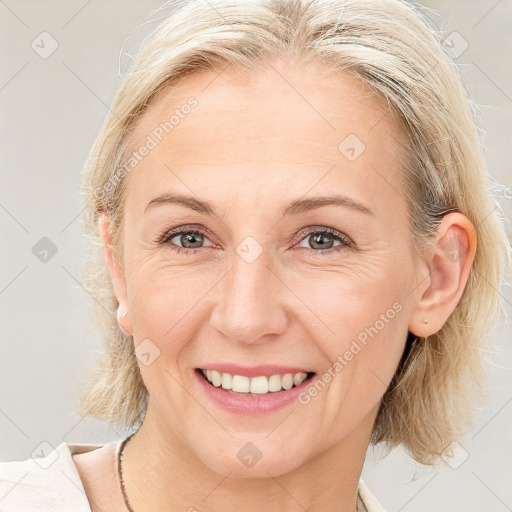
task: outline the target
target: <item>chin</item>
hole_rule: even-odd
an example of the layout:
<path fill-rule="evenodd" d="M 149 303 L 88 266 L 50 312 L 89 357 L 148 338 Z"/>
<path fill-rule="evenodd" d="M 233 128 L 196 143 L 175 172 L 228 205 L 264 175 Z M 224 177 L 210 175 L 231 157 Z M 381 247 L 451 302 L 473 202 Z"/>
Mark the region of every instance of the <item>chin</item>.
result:
<path fill-rule="evenodd" d="M 273 442 L 261 436 L 253 436 L 247 435 L 234 437 L 221 443 L 217 440 L 213 440 L 209 443 L 201 446 L 194 450 L 199 459 L 208 467 L 214 471 L 223 475 L 229 475 L 234 478 L 266 478 L 286 474 L 300 467 L 308 458 L 312 456 L 310 452 L 312 444 L 304 442 L 291 444 L 289 440 L 274 438 Z"/>
<path fill-rule="evenodd" d="M 232 457 L 211 458 L 203 459 L 203 463 L 212 470 L 223 475 L 228 475 L 232 478 L 267 478 L 271 476 L 279 476 L 290 472 L 298 468 L 300 463 L 290 460 L 285 452 L 283 452 L 271 458 L 261 459 L 252 466 L 241 463 L 236 456 Z"/>

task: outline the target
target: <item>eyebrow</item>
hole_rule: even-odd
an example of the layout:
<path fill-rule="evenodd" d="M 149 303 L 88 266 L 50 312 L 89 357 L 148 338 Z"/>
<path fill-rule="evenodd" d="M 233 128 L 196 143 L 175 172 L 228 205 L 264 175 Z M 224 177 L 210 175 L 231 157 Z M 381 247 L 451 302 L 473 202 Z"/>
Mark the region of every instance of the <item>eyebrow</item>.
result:
<path fill-rule="evenodd" d="M 311 198 L 294 200 L 281 212 L 281 216 L 292 215 L 297 215 L 323 207 L 331 205 L 344 207 L 370 215 L 375 215 L 370 208 L 347 196 L 339 195 L 330 195 L 332 196 L 315 197 Z M 153 204 L 164 203 L 178 204 L 203 214 L 210 215 L 214 214 L 215 208 L 209 203 L 205 201 L 197 199 L 191 196 L 171 193 L 164 193 L 150 201 L 146 206 L 145 211 Z"/>

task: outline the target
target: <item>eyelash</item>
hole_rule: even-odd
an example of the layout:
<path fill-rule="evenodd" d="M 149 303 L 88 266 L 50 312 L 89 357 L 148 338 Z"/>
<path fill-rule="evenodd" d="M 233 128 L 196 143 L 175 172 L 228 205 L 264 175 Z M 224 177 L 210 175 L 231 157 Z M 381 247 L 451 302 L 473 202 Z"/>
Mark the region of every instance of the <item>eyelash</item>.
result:
<path fill-rule="evenodd" d="M 351 238 L 331 228 L 323 228 L 317 230 L 301 231 L 301 237 L 298 242 L 312 235 L 326 234 L 331 236 L 336 241 L 342 242 L 342 245 L 326 249 L 300 248 L 322 254 L 336 252 L 341 249 L 353 249 L 355 245 Z M 154 241 L 155 244 L 162 245 L 167 244 L 171 240 L 178 235 L 191 234 L 196 235 L 200 235 L 207 238 L 206 233 L 200 230 L 190 228 L 183 227 L 169 230 L 164 230 Z M 203 249 L 208 249 L 208 247 L 202 247 L 195 249 L 190 249 L 179 246 L 175 244 L 171 244 L 173 250 L 179 253 L 189 254 L 202 252 Z"/>

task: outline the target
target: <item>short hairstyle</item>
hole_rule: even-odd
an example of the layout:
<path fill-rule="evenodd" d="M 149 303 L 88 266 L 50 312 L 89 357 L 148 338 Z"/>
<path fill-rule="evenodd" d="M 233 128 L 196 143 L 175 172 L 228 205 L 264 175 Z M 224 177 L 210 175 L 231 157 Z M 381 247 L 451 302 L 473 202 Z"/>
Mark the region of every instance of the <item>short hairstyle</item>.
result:
<path fill-rule="evenodd" d="M 397 0 L 210 0 L 168 1 L 161 9 L 163 20 L 143 43 L 122 82 L 84 166 L 82 192 L 86 205 L 84 216 L 84 236 L 93 244 L 83 269 L 84 286 L 92 297 L 99 331 L 107 350 L 84 382 L 78 414 L 101 418 L 113 426 L 132 427 L 145 416 L 149 395 L 141 376 L 134 351 L 133 338 L 122 333 L 115 317 L 118 304 L 103 253 L 97 224 L 98 215 L 105 212 L 112 218 L 111 233 L 121 263 L 120 237 L 127 180 L 136 163 L 128 150 L 137 119 L 147 108 L 158 91 L 204 69 L 220 72 L 228 66 L 246 73 L 272 61 L 315 62 L 329 70 L 351 73 L 378 95 L 389 113 L 398 120 L 407 140 L 406 161 L 401 162 L 404 197 L 408 197 L 410 230 L 413 248 L 421 254 L 435 241 L 437 227 L 447 212 L 458 211 L 469 217 L 475 228 L 478 240 L 475 257 L 462 298 L 440 331 L 423 339 L 409 333 L 401 361 L 381 402 L 371 437 L 371 444 L 382 444 L 390 450 L 400 444 L 417 462 L 434 465 L 450 443 L 464 435 L 472 427 L 472 412 L 486 395 L 485 365 L 490 333 L 504 306 L 499 294 L 510 259 L 510 250 L 497 203 L 492 199 L 478 120 L 478 111 L 455 63 L 442 48 L 442 35 L 419 5 Z"/>

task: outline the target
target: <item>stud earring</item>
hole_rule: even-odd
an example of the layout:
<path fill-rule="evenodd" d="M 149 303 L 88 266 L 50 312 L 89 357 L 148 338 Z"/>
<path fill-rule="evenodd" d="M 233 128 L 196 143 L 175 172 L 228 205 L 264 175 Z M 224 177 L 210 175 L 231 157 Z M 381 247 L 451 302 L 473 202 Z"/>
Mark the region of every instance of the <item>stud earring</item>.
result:
<path fill-rule="evenodd" d="M 119 327 L 123 333 L 129 336 L 131 336 L 131 334 L 124 329 L 122 323 L 121 318 L 122 318 L 126 317 L 128 312 L 127 310 L 122 313 L 121 314 L 119 309 L 118 307 L 117 316 L 117 322 Z"/>
<path fill-rule="evenodd" d="M 423 323 L 426 324 L 428 324 L 428 319 L 423 319 Z"/>
<path fill-rule="evenodd" d="M 117 312 L 117 317 L 118 319 L 124 317 L 126 317 L 128 312 L 127 310 L 122 313 L 120 311 L 120 307 L 118 307 Z"/>

